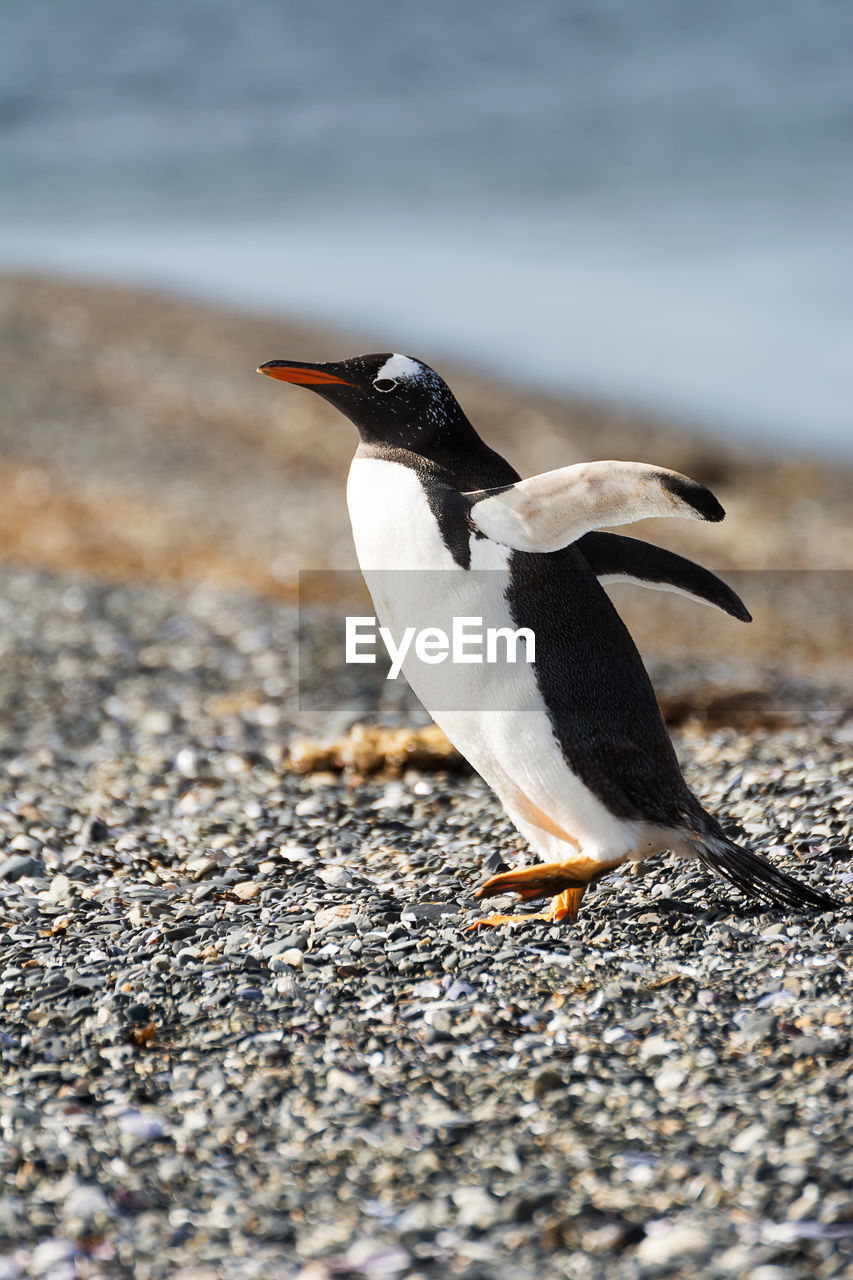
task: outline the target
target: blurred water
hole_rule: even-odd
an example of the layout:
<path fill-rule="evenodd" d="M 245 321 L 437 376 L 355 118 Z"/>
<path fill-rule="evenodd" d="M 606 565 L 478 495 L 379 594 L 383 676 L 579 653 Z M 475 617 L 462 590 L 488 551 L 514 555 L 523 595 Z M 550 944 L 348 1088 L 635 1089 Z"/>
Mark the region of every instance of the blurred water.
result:
<path fill-rule="evenodd" d="M 151 0 L 132 8 L 109 0 L 4 0 L 0 17 L 0 263 L 150 283 L 337 323 L 364 336 L 364 345 L 408 348 L 428 359 L 468 358 L 513 380 L 650 407 L 762 441 L 853 456 L 853 8 L 836 0 L 720 0 L 704 7 L 663 0 L 435 0 L 429 5 L 313 0 L 310 5 L 268 0 Z"/>

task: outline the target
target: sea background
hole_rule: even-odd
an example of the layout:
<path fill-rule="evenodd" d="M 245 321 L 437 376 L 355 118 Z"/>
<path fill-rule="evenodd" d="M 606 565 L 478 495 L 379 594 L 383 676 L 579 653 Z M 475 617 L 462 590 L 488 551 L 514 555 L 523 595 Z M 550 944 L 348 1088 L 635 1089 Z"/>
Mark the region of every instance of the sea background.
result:
<path fill-rule="evenodd" d="M 6 0 L 0 10 L 0 269 L 136 283 L 333 325 L 374 349 L 404 349 L 434 362 L 466 362 L 509 382 L 648 410 L 783 454 L 790 450 L 853 458 L 853 6 L 836 0 L 723 0 L 707 6 L 652 0 L 434 0 L 429 5 L 313 0 L 311 4 L 250 0 L 152 0 L 133 6 L 109 0 Z M 259 358 L 312 356 L 302 350 L 258 352 Z"/>

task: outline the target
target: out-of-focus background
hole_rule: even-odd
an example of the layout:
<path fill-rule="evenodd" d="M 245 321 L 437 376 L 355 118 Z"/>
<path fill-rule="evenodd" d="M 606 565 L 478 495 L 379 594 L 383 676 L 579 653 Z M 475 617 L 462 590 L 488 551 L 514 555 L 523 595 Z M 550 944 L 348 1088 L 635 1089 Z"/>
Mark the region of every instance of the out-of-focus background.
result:
<path fill-rule="evenodd" d="M 314 396 L 255 377 L 256 363 L 273 357 L 332 358 L 364 350 L 407 349 L 441 368 L 482 433 L 527 472 L 590 457 L 626 456 L 674 466 L 715 487 L 730 515 L 722 529 L 659 521 L 642 532 L 724 570 L 847 570 L 853 562 L 849 493 L 853 447 L 853 10 L 833 2 L 687 6 L 662 0 L 536 0 L 409 5 L 201 0 L 119 7 L 105 0 L 7 0 L 0 13 L 0 360 L 5 400 L 0 420 L 0 556 L 38 568 L 128 580 L 202 581 L 291 599 L 299 569 L 353 565 L 343 489 L 353 430 Z M 767 603 L 757 626 L 708 632 L 707 611 L 642 593 L 623 602 L 638 627 L 649 618 L 662 642 L 684 644 L 689 613 L 698 643 L 788 642 L 793 626 Z M 812 598 L 799 611 L 802 634 L 836 645 L 837 628 L 814 628 Z M 842 577 L 820 587 L 824 600 L 843 598 Z M 761 597 L 787 603 L 792 592 L 761 585 Z"/>
<path fill-rule="evenodd" d="M 0 262 L 11 267 L 165 286 L 202 297 L 326 321 L 386 344 L 469 362 L 511 381 L 664 412 L 775 449 L 803 448 L 829 456 L 853 456 L 853 9 L 834 0 L 684 5 L 671 0 L 435 0 L 430 5 L 273 0 L 153 0 L 133 7 L 106 0 L 5 0 L 0 18 Z"/>

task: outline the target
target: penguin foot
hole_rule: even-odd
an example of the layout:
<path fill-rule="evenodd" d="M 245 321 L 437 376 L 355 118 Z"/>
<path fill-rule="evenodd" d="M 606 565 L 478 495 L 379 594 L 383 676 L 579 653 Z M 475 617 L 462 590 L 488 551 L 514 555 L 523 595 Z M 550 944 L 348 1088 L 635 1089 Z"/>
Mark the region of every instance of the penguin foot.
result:
<path fill-rule="evenodd" d="M 525 901 L 554 894 L 551 902 L 543 912 L 533 915 L 494 915 L 474 922 L 469 928 L 538 919 L 556 923 L 567 916 L 573 923 L 578 915 L 582 898 L 588 885 L 624 862 L 623 858 L 603 862 L 581 856 L 561 862 L 540 864 L 492 876 L 477 892 L 477 898 L 485 898 L 508 892 L 514 892 Z"/>
<path fill-rule="evenodd" d="M 477 891 L 477 897 L 484 898 L 510 891 L 515 893 L 525 900 L 560 894 L 565 890 L 583 888 L 596 881 L 609 871 L 622 864 L 626 859 L 620 858 L 604 862 L 581 856 L 559 862 L 540 864 L 503 873 L 492 877 Z"/>
<path fill-rule="evenodd" d="M 584 886 L 590 881 L 590 875 L 579 872 L 577 862 L 589 862 L 582 859 L 563 863 L 538 864 L 492 876 L 477 892 L 477 898 L 485 898 L 512 891 L 525 900 L 534 899 L 560 893 L 564 890 Z"/>
<path fill-rule="evenodd" d="M 476 930 L 482 927 L 492 927 L 519 922 L 540 921 L 556 923 L 567 917 L 573 923 L 577 918 L 586 885 L 571 887 L 556 895 L 543 912 L 523 914 L 509 914 L 497 913 L 479 919 L 466 926 L 466 930 Z M 477 896 L 485 896 L 482 889 Z"/>

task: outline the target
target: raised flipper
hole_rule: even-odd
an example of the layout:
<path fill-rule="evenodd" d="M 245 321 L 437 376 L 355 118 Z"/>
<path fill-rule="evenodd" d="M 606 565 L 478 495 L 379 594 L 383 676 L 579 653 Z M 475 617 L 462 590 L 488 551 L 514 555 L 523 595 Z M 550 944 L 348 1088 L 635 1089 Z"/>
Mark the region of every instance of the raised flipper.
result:
<path fill-rule="evenodd" d="M 673 591 L 708 604 L 744 622 L 751 622 L 751 615 L 737 594 L 712 572 L 679 555 L 641 540 L 605 532 L 591 532 L 581 537 L 576 544 L 600 581 L 605 584 L 612 582 L 630 582 L 643 586 Z"/>
<path fill-rule="evenodd" d="M 522 552 L 552 552 L 569 545 L 591 531 L 653 517 L 675 516 L 714 521 L 724 518 L 724 510 L 707 488 L 678 473 L 643 463 L 616 461 L 600 461 L 577 464 L 534 476 L 497 491 L 484 490 L 466 495 L 472 502 L 470 517 L 473 525 L 493 541 Z"/>

